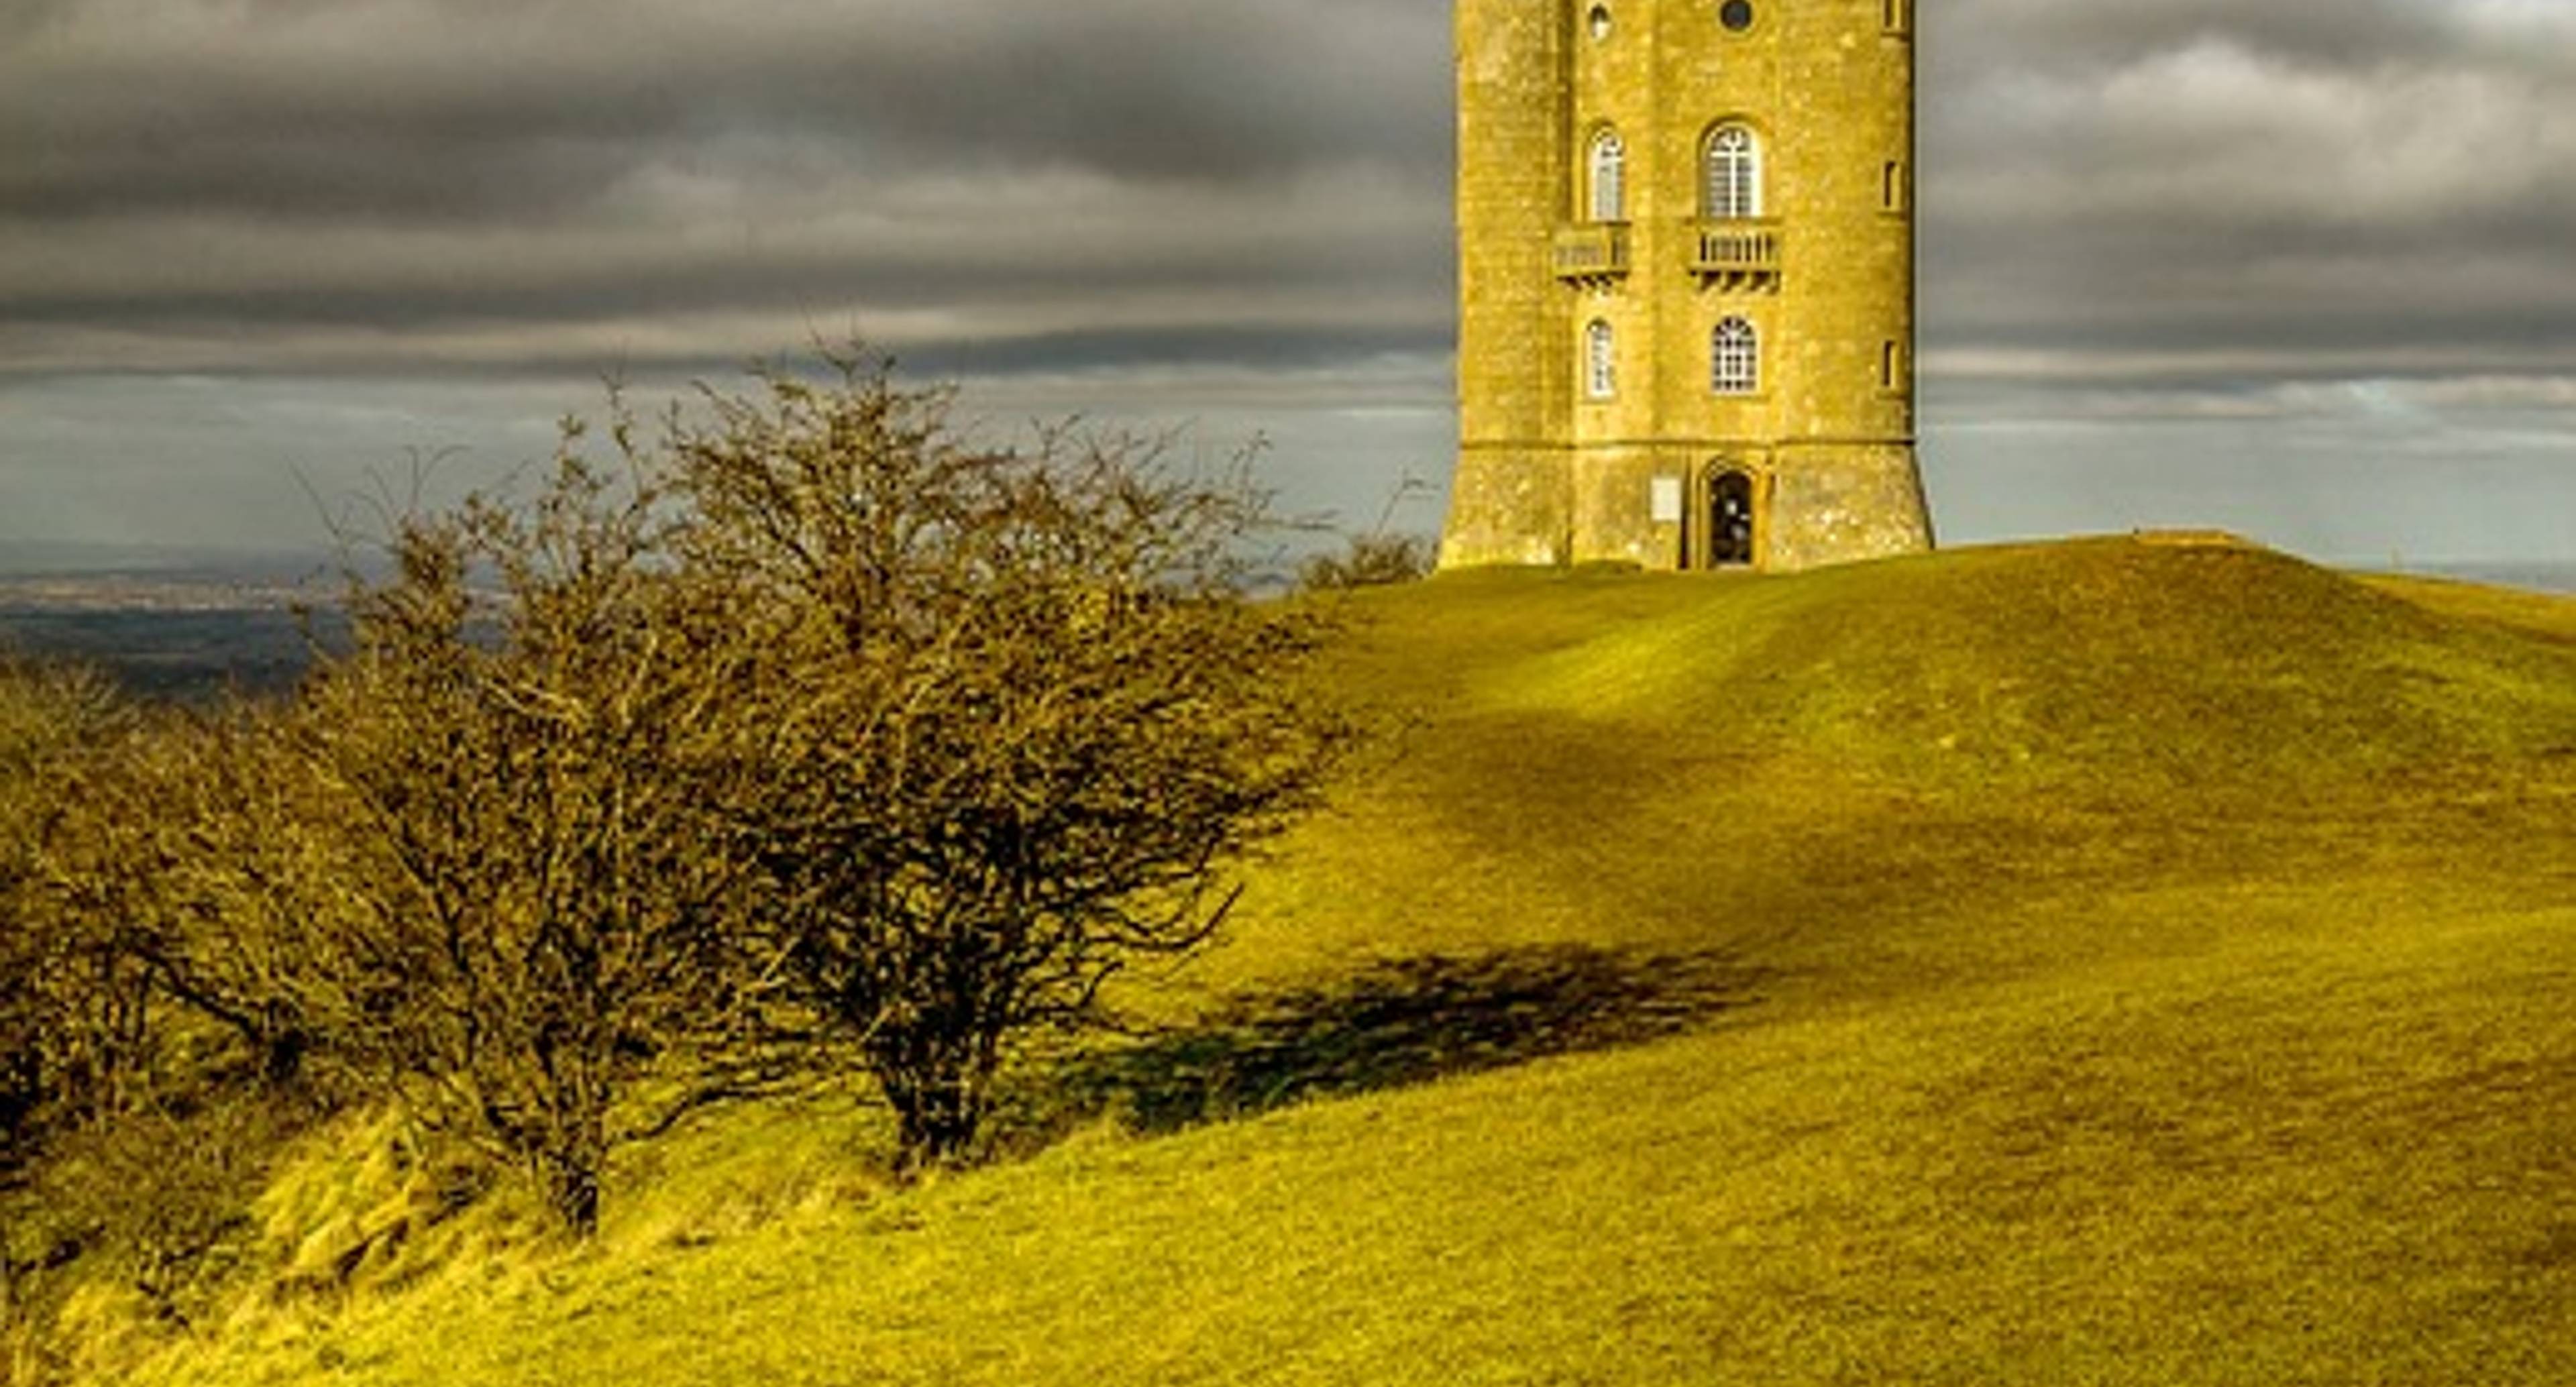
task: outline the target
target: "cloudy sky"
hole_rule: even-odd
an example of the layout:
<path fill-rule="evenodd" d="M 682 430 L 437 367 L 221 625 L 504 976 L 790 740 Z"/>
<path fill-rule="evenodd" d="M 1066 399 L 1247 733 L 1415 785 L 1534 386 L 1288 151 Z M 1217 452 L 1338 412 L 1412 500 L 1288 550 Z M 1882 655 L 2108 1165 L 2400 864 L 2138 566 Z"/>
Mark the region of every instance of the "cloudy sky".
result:
<path fill-rule="evenodd" d="M 403 467 L 408 450 L 462 449 L 439 479 L 475 485 L 544 452 L 557 416 L 592 407 L 611 372 L 653 394 L 815 341 L 865 335 L 922 377 L 965 381 L 967 413 L 993 431 L 1064 414 L 1190 425 L 1211 450 L 1266 435 L 1271 476 L 1292 504 L 1367 520 L 1405 474 L 1444 483 L 1454 441 L 1448 5 L 1431 0 L 0 0 L 0 548 L 40 541 L 301 547 L 322 537 L 314 502 Z M 2314 556 L 2351 561 L 2576 560 L 2576 0 L 1921 0 L 1924 465 L 1948 541 L 2170 524 L 2223 524 Z M 1436 528 L 1436 497 L 1399 522 Z"/>

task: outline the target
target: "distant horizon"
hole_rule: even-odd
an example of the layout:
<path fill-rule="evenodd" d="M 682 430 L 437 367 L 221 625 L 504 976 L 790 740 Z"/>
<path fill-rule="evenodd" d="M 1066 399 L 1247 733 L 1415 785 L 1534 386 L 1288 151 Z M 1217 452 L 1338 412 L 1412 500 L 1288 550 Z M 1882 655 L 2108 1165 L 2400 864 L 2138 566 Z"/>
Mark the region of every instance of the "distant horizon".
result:
<path fill-rule="evenodd" d="M 287 584 L 335 575 L 339 556 L 328 542 L 305 547 L 252 546 L 19 539 L 0 535 L 0 581 L 137 579 L 164 582 Z M 2467 579 L 2503 586 L 2576 595 L 2576 558 L 2541 556 L 2521 558 L 2459 558 L 2394 555 L 2315 555 L 2273 545 L 2264 545 L 2331 569 L 2362 573 L 2391 573 Z M 1946 550 L 2100 537 L 2122 531 L 2093 531 L 2053 535 L 1974 539 L 1938 546 Z M 1434 527 L 1398 526 L 1399 530 L 1437 537 Z"/>

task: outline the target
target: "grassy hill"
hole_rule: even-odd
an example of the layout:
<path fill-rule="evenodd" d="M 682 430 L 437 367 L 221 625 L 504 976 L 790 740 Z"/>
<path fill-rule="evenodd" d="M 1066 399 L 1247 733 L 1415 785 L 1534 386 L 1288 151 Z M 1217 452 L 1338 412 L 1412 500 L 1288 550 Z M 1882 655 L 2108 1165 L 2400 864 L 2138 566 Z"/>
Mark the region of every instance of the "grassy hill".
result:
<path fill-rule="evenodd" d="M 877 1119 L 829 1095 L 710 1119 L 629 1162 L 597 1247 L 571 1252 L 520 1241 L 505 1197 L 453 1218 L 381 1128 L 344 1131 L 279 1179 L 240 1255 L 284 1285 L 171 1349 L 148 1350 L 104 1289 L 80 1309 L 101 1370 L 150 1351 L 140 1382 L 705 1384 L 982 1383 L 2563 1383 L 2576 1339 L 2576 603 L 2410 579 L 2355 580 L 2251 548 L 2095 542 L 1970 551 L 1772 579 L 1482 573 L 1360 595 L 1343 675 L 1393 729 L 1364 774 L 1257 872 L 1226 946 L 1179 975 L 1130 980 L 1121 1000 L 1164 1031 L 1031 1079 L 1030 1155 L 987 1171 L 894 1190 L 873 1174 Z"/>

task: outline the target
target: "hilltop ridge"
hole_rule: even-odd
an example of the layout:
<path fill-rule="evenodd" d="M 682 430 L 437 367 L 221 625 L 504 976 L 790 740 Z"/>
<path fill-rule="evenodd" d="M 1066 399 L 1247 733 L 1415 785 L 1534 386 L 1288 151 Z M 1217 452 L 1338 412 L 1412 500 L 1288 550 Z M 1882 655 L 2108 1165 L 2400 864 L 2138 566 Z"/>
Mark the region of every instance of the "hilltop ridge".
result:
<path fill-rule="evenodd" d="M 1824 571 L 1801 581 L 1712 589 L 1665 620 L 1605 630 L 1528 673 L 1520 701 L 1590 717 L 1683 720 L 1741 729 L 1748 749 L 1843 757 L 1919 783 L 1941 783 L 1959 770 L 2183 780 L 2292 778 L 2419 766 L 2429 759 L 2536 753 L 2576 738 L 2576 681 L 2563 654 L 2267 549 L 2108 539 L 1973 550 Z"/>

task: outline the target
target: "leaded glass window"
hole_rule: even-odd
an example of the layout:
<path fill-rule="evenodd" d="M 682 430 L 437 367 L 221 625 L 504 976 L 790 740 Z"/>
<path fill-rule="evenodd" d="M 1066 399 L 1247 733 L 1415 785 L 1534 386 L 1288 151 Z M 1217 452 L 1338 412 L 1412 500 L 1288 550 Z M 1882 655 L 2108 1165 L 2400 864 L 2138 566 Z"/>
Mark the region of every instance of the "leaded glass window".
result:
<path fill-rule="evenodd" d="M 1712 384 L 1715 392 L 1722 395 L 1754 394 L 1760 387 L 1759 333 L 1747 319 L 1729 316 L 1714 329 L 1712 344 Z"/>

